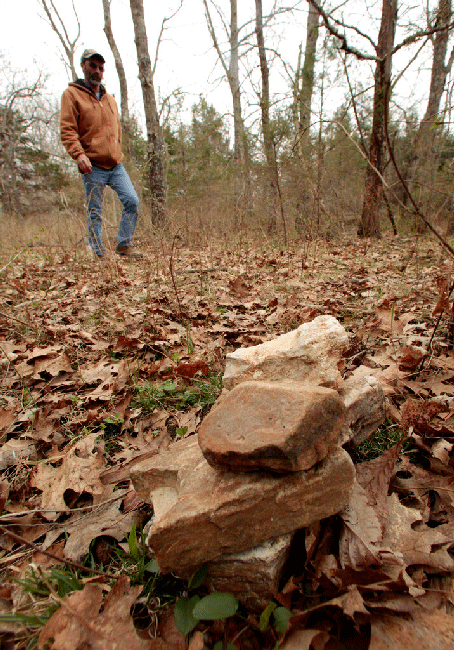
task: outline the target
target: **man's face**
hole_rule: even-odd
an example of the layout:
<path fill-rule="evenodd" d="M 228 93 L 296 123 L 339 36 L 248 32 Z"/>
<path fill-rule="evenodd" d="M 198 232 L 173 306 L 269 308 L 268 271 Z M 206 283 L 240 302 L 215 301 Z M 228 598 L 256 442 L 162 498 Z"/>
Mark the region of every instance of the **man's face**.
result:
<path fill-rule="evenodd" d="M 91 86 L 99 86 L 102 80 L 104 69 L 104 65 L 105 64 L 94 58 L 86 59 L 81 65 L 82 69 L 84 73 L 84 78 L 86 82 Z"/>

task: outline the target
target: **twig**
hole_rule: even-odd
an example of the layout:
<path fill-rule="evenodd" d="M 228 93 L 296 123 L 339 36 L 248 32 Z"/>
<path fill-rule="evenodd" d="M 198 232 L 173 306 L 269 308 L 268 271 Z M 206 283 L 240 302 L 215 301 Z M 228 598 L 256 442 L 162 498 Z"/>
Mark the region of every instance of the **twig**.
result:
<path fill-rule="evenodd" d="M 276 162 L 276 183 L 278 194 L 280 211 L 283 228 L 284 236 L 284 244 L 286 248 L 288 245 L 288 241 L 286 223 L 283 204 L 279 175 L 279 171 Z M 276 145 L 273 137 L 272 141 L 274 153 L 275 160 L 277 161 L 276 152 Z"/>
<path fill-rule="evenodd" d="M 8 363 L 12 366 L 14 370 L 20 378 L 21 381 L 24 382 L 24 378 L 14 365 L 12 361 L 9 358 L 6 352 L 2 346 L 0 344 L 0 349 L 3 353 L 8 361 Z"/>
<path fill-rule="evenodd" d="M 4 317 L 9 319 L 20 323 L 30 328 L 36 332 L 40 331 L 39 330 L 39 329 L 31 324 L 24 321 L 15 317 L 9 315 L 1 311 L 0 310 L 0 315 L 4 316 Z"/>
<path fill-rule="evenodd" d="M 53 559 L 62 564 L 68 565 L 83 571 L 109 578 L 116 578 L 117 576 L 89 568 L 81 564 L 68 559 L 62 558 L 42 549 L 37 545 L 14 533 L 5 527 L 0 525 L 0 532 L 10 537 L 15 541 L 31 548 L 38 552 L 43 554 L 52 559 Z"/>
<path fill-rule="evenodd" d="M 107 504 L 120 499 L 126 496 L 126 494 L 122 493 L 111 498 L 105 501 L 95 505 L 91 505 L 78 508 L 73 508 L 69 510 L 49 509 L 44 510 L 40 509 L 29 510 L 16 513 L 11 513 L 7 515 L 0 515 L 0 521 L 9 520 L 13 518 L 27 515 L 32 514 L 37 514 L 49 512 L 55 513 L 68 514 L 68 512 L 71 514 L 75 512 L 81 512 L 89 510 L 93 510 L 101 507 Z M 48 521 L 49 525 L 53 525 L 57 522 L 49 522 Z"/>
<path fill-rule="evenodd" d="M 176 239 L 179 237 L 177 232 L 173 238 L 172 243 L 169 262 L 169 269 L 174 290 L 177 302 L 179 312 L 180 320 L 184 321 L 183 313 L 177 288 L 173 270 L 173 253 Z"/>
<path fill-rule="evenodd" d="M 10 260 L 1 270 L 0 268 L 0 273 L 2 273 L 7 268 L 18 258 L 20 254 L 24 252 L 25 249 L 23 249 L 17 253 L 15 257 Z"/>
<path fill-rule="evenodd" d="M 402 484 L 401 488 L 404 489 L 409 488 L 407 489 L 430 490 L 442 490 L 450 492 L 454 492 L 454 488 L 447 488 L 440 486 L 430 486 L 430 485 L 422 487 L 423 486 L 414 486 L 403 484 Z"/>
<path fill-rule="evenodd" d="M 433 340 L 437 329 L 442 317 L 445 312 L 444 308 L 442 310 L 433 329 L 428 345 L 428 352 L 430 351 L 432 343 Z M 421 372 L 424 366 L 425 361 L 427 357 L 428 356 L 424 356 L 421 362 L 418 372 Z M 454 288 L 454 282 L 450 285 L 450 289 L 447 298 L 448 302 Z"/>
<path fill-rule="evenodd" d="M 419 216 L 432 233 L 438 238 L 441 243 L 451 254 L 454 258 L 454 249 L 449 244 L 438 232 L 432 225 L 421 211 L 413 197 L 406 182 L 403 178 L 394 156 L 394 150 L 390 141 L 388 129 L 388 104 L 387 99 L 389 92 L 388 86 L 385 87 L 385 97 L 383 103 L 385 110 L 384 129 L 387 146 L 391 161 L 401 184 L 405 190 L 413 206 L 413 210 L 415 215 Z"/>

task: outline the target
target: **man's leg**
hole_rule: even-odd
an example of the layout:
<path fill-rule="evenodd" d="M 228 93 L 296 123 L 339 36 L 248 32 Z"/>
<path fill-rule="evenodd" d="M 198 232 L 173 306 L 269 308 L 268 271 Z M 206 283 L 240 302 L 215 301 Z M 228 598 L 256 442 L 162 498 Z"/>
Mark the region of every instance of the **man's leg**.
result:
<path fill-rule="evenodd" d="M 102 244 L 102 231 L 101 233 L 102 222 L 101 211 L 103 199 L 103 193 L 106 182 L 108 178 L 108 171 L 93 165 L 91 174 L 83 174 L 83 179 L 86 197 L 87 211 L 87 223 L 89 244 L 95 255 L 101 256 L 105 253 Z"/>
<path fill-rule="evenodd" d="M 127 173 L 122 163 L 119 163 L 112 171 L 108 183 L 117 194 L 123 206 L 123 209 L 117 239 L 117 246 L 131 246 L 137 222 L 137 215 L 139 200 L 137 194 Z"/>

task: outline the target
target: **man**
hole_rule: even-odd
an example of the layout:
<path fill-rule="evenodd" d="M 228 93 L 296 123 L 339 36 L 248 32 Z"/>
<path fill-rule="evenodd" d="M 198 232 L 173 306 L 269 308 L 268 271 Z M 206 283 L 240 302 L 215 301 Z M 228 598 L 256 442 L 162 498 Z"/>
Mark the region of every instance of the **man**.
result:
<path fill-rule="evenodd" d="M 107 184 L 114 189 L 123 205 L 123 209 L 117 239 L 116 253 L 132 259 L 142 258 L 141 254 L 133 250 L 132 241 L 137 221 L 138 196 L 122 163 L 123 155 L 121 145 L 121 128 L 117 105 L 114 98 L 106 92 L 102 82 L 105 61 L 102 55 L 93 49 L 87 49 L 82 53 L 81 62 L 84 78 L 71 82 L 62 95 L 60 124 L 61 130 L 61 140 L 68 153 L 76 161 L 83 176 L 87 207 L 87 219 L 89 243 L 93 253 L 101 259 L 105 254 L 102 242 L 101 228 L 102 224 L 101 212 L 104 188 Z"/>

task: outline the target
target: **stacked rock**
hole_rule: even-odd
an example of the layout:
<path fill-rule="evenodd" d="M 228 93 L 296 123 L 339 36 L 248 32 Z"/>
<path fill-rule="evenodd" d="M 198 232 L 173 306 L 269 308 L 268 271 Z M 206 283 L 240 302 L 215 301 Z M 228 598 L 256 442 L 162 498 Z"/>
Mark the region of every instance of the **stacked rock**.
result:
<path fill-rule="evenodd" d="M 251 609 L 263 609 L 277 588 L 295 531 L 340 512 L 347 505 L 355 480 L 355 469 L 349 455 L 340 445 L 353 436 L 351 425 L 361 421 L 361 389 L 343 386 L 343 397 L 334 387 L 339 378 L 338 363 L 348 343 L 347 333 L 334 317 L 322 316 L 268 343 L 240 350 L 228 355 L 224 383 L 229 388 L 200 425 L 198 434 L 174 443 L 164 452 L 135 466 L 131 475 L 136 492 L 153 506 L 155 518 L 149 532 L 148 542 L 163 572 L 172 572 L 186 579 L 202 563 L 209 562 L 207 579 L 211 588 L 230 592 Z M 385 414 L 383 393 L 377 383 L 374 399 Z"/>

